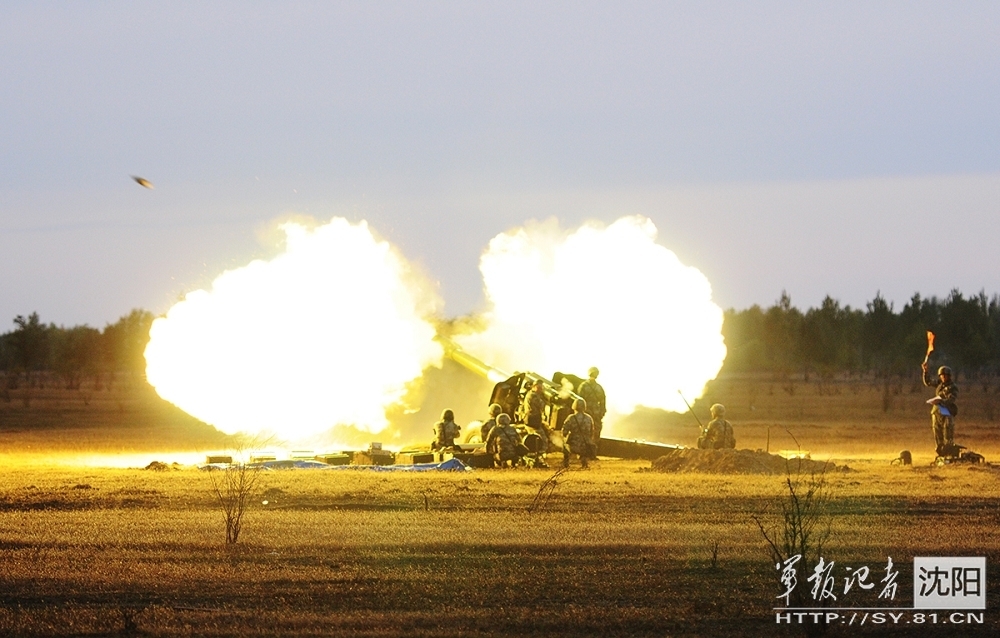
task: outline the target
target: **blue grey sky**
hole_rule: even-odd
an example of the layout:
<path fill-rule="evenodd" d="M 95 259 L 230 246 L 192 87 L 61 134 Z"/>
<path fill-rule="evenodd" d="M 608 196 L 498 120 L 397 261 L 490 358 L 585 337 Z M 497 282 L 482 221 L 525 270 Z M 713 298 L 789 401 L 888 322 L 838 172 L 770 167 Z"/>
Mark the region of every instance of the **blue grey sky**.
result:
<path fill-rule="evenodd" d="M 272 221 L 290 214 L 365 219 L 437 282 L 449 316 L 484 308 L 477 259 L 491 237 L 528 220 L 556 216 L 568 228 L 590 219 L 610 222 L 624 214 L 647 214 L 660 229 L 660 242 L 707 275 L 722 308 L 772 304 L 785 289 L 800 308 L 818 304 L 826 294 L 857 307 L 880 292 L 900 308 L 914 292 L 943 296 L 951 290 L 1000 292 L 1000 67 L 1000 4 L 989 2 L 579 2 L 61 3 L 1 2 L 0 12 L 0 331 L 17 315 L 38 311 L 45 322 L 102 326 L 138 306 L 162 313 L 183 293 L 208 284 L 220 272 L 275 253 Z M 135 185 L 130 174 L 149 178 L 155 191 Z"/>

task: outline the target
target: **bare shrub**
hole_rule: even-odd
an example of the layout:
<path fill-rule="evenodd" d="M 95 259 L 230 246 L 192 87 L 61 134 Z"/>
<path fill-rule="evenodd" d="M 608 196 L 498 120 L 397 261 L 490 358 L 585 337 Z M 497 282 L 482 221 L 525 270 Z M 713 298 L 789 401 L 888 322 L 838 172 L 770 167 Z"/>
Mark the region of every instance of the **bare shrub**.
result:
<path fill-rule="evenodd" d="M 257 486 L 262 468 L 260 464 L 249 463 L 242 459 L 243 453 L 252 448 L 262 446 L 263 442 L 255 441 L 252 446 L 247 442 L 241 442 L 237 445 L 234 457 L 242 460 L 228 464 L 223 468 L 209 471 L 213 489 L 224 516 L 226 531 L 226 544 L 237 544 L 242 528 L 244 515 Z"/>
<path fill-rule="evenodd" d="M 544 509 L 548 503 L 557 486 L 559 477 L 560 477 L 569 470 L 566 468 L 561 468 L 542 483 L 533 501 L 528 508 L 528 512 L 531 513 Z"/>
<path fill-rule="evenodd" d="M 784 485 L 786 492 L 776 499 L 779 512 L 776 525 L 767 525 L 758 514 L 751 517 L 766 541 L 768 550 L 778 569 L 791 569 L 792 583 L 798 584 L 787 599 L 788 605 L 794 607 L 801 606 L 808 576 L 820 561 L 824 545 L 830 534 L 830 517 L 827 508 L 829 495 L 824 472 L 804 474 L 794 460 L 789 460 Z"/>

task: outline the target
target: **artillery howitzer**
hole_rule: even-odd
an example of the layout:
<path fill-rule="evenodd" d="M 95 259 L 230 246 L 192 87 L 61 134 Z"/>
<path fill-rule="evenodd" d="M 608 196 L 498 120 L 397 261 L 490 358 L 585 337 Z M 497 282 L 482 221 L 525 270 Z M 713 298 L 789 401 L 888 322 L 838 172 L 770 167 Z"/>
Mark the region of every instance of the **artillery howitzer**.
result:
<path fill-rule="evenodd" d="M 574 391 L 582 381 L 581 377 L 556 372 L 551 380 L 535 372 L 517 372 L 510 374 L 492 366 L 469 354 L 451 340 L 443 337 L 440 340 L 448 357 L 469 370 L 495 383 L 488 404 L 499 404 L 522 434 L 524 445 L 533 452 L 537 449 L 540 438 L 525 427 L 526 413 L 525 397 L 536 382 L 541 382 L 547 403 L 543 415 L 543 422 L 550 432 L 559 432 L 565 420 L 572 412 L 572 402 L 580 397 Z M 550 449 L 561 449 L 563 442 L 550 440 Z"/>
<path fill-rule="evenodd" d="M 580 396 L 574 392 L 585 379 L 578 376 L 556 372 L 550 380 L 534 372 L 522 372 L 511 374 L 494 367 L 467 353 L 459 346 L 446 337 L 439 337 L 447 356 L 457 363 L 482 377 L 495 383 L 488 405 L 495 403 L 501 406 L 504 413 L 510 415 L 522 436 L 523 445 L 534 452 L 540 439 L 524 425 L 525 417 L 524 404 L 526 395 L 536 381 L 541 381 L 548 403 L 542 419 L 551 433 L 549 451 L 562 449 L 561 431 L 563 423 L 572 412 L 572 402 Z M 602 437 L 600 443 L 602 455 L 631 459 L 645 459 L 651 461 L 673 450 L 684 446 L 644 441 Z M 475 429 L 473 436 L 478 437 L 479 432 Z"/>

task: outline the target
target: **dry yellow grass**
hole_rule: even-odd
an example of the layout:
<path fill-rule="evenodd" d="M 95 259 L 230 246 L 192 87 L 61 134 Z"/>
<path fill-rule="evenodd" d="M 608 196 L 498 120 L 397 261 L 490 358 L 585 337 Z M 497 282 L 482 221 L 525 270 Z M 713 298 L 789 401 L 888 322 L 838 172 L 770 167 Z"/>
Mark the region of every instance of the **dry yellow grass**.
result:
<path fill-rule="evenodd" d="M 336 471 L 274 471 L 265 473 L 239 545 L 225 546 L 223 521 L 206 474 L 190 467 L 162 472 L 80 466 L 51 461 L 91 448 L 77 433 L 102 426 L 99 412 L 86 428 L 48 428 L 49 447 L 37 432 L 0 428 L 0 633 L 10 635 L 149 635 L 156 636 L 335 635 L 358 636 L 421 635 L 799 635 L 801 628 L 776 627 L 772 609 L 780 588 L 764 542 L 751 517 L 773 522 L 776 502 L 784 496 L 783 477 L 653 473 L 648 462 L 603 460 L 593 470 L 564 474 L 541 512 L 527 510 L 550 471 L 514 470 L 410 475 Z M 929 467 L 926 452 L 914 467 L 890 466 L 885 458 L 838 454 L 853 471 L 828 474 L 830 539 L 823 554 L 840 567 L 868 565 L 875 575 L 891 555 L 900 572 L 897 605 L 908 606 L 913 555 L 986 555 L 991 566 L 999 555 L 997 473 L 992 467 Z M 171 412 L 140 396 L 134 412 L 147 420 L 138 428 L 105 424 L 97 437 L 109 449 L 142 450 L 146 433 L 172 450 L 183 450 L 183 426 L 158 427 L 156 419 Z M 785 421 L 804 445 L 816 453 L 844 449 L 851 436 L 870 432 L 871 424 L 825 421 L 818 417 L 810 430 Z M 988 608 L 985 626 L 923 628 L 922 635 L 995 635 L 1000 624 Z M 831 635 L 886 634 L 887 628 L 832 628 Z M 875 594 L 854 591 L 845 604 L 870 605 Z M 149 453 L 145 460 L 172 461 L 170 452 Z M 898 440 L 879 441 L 887 451 L 903 447 Z M 996 600 L 998 589 L 990 578 L 987 599 Z M 910 420 L 924 429 L 923 409 Z M 832 403 L 816 414 L 839 414 Z"/>

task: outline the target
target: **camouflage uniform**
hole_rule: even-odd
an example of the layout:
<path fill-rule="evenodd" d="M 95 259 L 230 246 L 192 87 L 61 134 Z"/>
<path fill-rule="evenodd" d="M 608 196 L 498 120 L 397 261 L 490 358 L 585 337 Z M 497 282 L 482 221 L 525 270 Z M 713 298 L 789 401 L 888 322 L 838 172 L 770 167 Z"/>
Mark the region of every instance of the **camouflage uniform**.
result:
<path fill-rule="evenodd" d="M 935 396 L 940 399 L 940 404 L 933 405 L 931 412 L 932 430 L 935 437 L 937 455 L 945 455 L 947 448 L 954 446 L 954 418 L 958 413 L 957 403 L 958 389 L 952 378 L 950 371 L 945 381 L 940 380 L 940 369 L 937 375 L 933 375 L 929 369 L 923 371 L 923 384 L 928 387 L 936 387 Z M 949 414 L 942 413 L 942 406 L 947 410 Z"/>
<path fill-rule="evenodd" d="M 579 454 L 583 468 L 588 467 L 588 459 L 590 455 L 590 448 L 593 437 L 594 422 L 591 416 L 584 412 L 575 412 L 566 419 L 563 424 L 563 436 L 564 440 L 563 457 L 563 466 L 568 468 L 571 454 Z"/>
<path fill-rule="evenodd" d="M 490 418 L 480 426 L 480 439 L 484 444 L 488 440 L 490 431 L 497 425 L 497 418 L 502 412 L 502 407 L 497 404 L 491 404 L 489 407 L 489 412 Z M 496 450 L 486 446 L 486 452 L 491 454 L 495 453 Z"/>
<path fill-rule="evenodd" d="M 486 440 L 487 450 L 494 449 L 494 457 L 497 463 L 502 467 L 508 463 L 512 466 L 516 465 L 526 451 L 515 428 L 511 425 L 509 416 L 502 414 L 497 419 L 496 425 L 491 429 Z"/>
<path fill-rule="evenodd" d="M 592 417 L 594 425 L 593 432 L 593 442 L 595 452 L 600 441 L 601 433 L 603 426 L 603 417 L 606 413 L 606 396 L 603 387 L 593 378 L 581 382 L 577 392 L 587 403 L 587 408 L 586 413 Z"/>
<path fill-rule="evenodd" d="M 701 449 L 731 449 L 735 448 L 735 438 L 732 425 L 729 421 L 722 418 L 716 418 L 711 421 L 703 431 L 701 436 L 698 440 L 698 447 Z"/>
<path fill-rule="evenodd" d="M 550 439 L 547 429 L 544 424 L 544 409 L 548 402 L 543 391 L 532 388 L 527 394 L 524 401 L 525 411 L 525 425 L 535 434 L 540 438 L 539 446 L 534 455 L 537 463 L 540 463 L 543 456 L 548 450 Z"/>
<path fill-rule="evenodd" d="M 450 410 L 446 410 L 442 415 L 442 421 L 438 422 L 434 427 L 434 431 L 435 439 L 431 447 L 435 450 L 449 448 L 456 446 L 455 439 L 459 437 L 461 427 L 453 421 L 454 417 Z"/>
<path fill-rule="evenodd" d="M 525 409 L 525 424 L 534 429 L 541 429 L 543 426 L 543 415 L 544 409 L 547 404 L 544 392 L 532 388 L 527 394 L 524 401 Z"/>
<path fill-rule="evenodd" d="M 480 431 L 480 437 L 483 442 L 486 442 L 492 429 L 497 425 L 496 419 L 492 418 L 482 424 Z M 487 452 L 490 452 L 489 448 L 487 446 Z"/>

